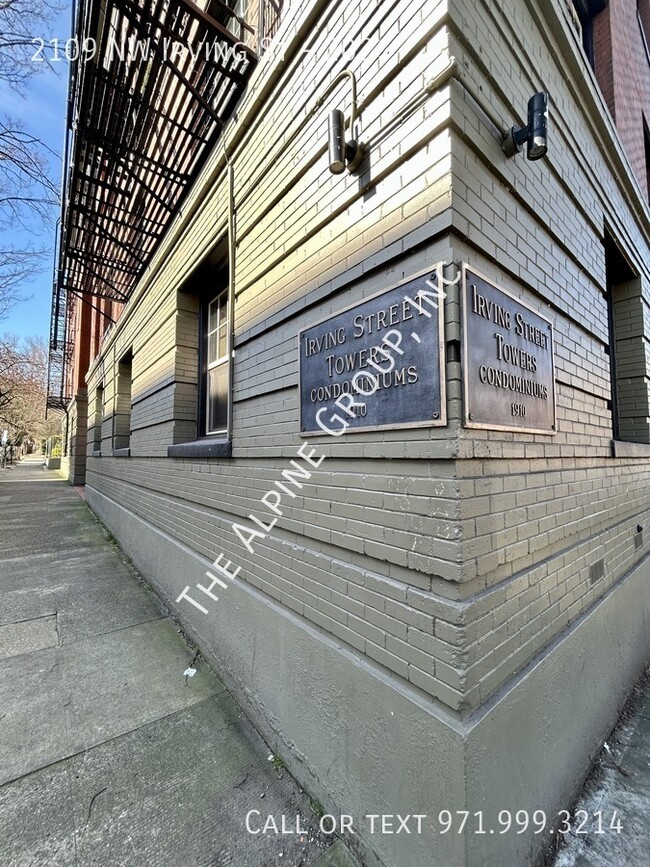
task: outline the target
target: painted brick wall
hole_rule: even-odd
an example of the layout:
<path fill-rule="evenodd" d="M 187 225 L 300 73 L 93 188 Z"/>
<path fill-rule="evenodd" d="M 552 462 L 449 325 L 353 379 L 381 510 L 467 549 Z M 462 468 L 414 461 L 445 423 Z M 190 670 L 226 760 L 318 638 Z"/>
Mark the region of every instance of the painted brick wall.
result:
<path fill-rule="evenodd" d="M 455 87 L 452 195 L 455 222 L 463 236 L 455 257 L 467 260 L 552 320 L 554 324 L 558 433 L 553 437 L 464 432 L 457 472 L 459 478 L 463 574 L 467 604 L 465 624 L 457 628 L 459 644 L 465 648 L 464 691 L 475 700 L 485 699 L 582 614 L 647 553 L 647 543 L 635 548 L 636 526 L 648 520 L 650 466 L 612 457 L 611 396 L 603 229 L 612 225 L 640 276 L 635 294 L 642 293 L 646 311 L 649 288 L 647 211 L 642 211 L 640 226 L 629 219 L 627 202 L 599 154 L 599 133 L 584 117 L 576 95 L 592 76 L 573 32 L 531 11 L 528 4 L 472 3 L 456 0 L 452 13 L 452 49 L 478 90 L 489 93 L 493 111 L 506 120 L 509 106 L 516 106 L 513 121 L 523 126 L 526 102 L 535 89 L 549 92 L 551 125 L 548 157 L 538 163 L 500 158 L 500 139 L 485 117 L 477 129 L 476 113 L 462 87 Z M 645 353 L 638 350 L 626 375 L 646 376 Z M 638 315 L 625 334 L 635 331 L 641 348 L 649 331 Z M 570 41 L 575 41 L 574 63 L 563 62 Z M 590 88 L 595 103 L 600 98 L 593 79 Z M 520 75 L 507 74 L 519 64 Z"/>
<path fill-rule="evenodd" d="M 541 4 L 453 1 L 409 3 L 408 16 L 396 4 L 291 4 L 278 36 L 285 57 L 266 55 L 238 112 L 243 135 L 233 153 L 237 215 L 234 414 L 232 459 L 167 459 L 167 445 L 195 437 L 197 316 L 195 300 L 179 291 L 200 260 L 225 234 L 227 203 L 223 150 L 218 145 L 183 209 L 190 216 L 184 229 L 171 232 L 117 326 L 112 329 L 89 376 L 89 404 L 99 382 L 105 386 L 102 458 L 89 458 L 89 484 L 211 561 L 221 551 L 242 566 L 240 578 L 455 711 L 473 707 L 491 694 L 582 613 L 648 551 L 633 545 L 635 525 L 647 518 L 648 459 L 613 459 L 603 233 L 606 220 L 639 270 L 644 298 L 650 290 L 647 211 L 640 213 L 608 120 L 593 121 L 605 105 L 558 2 L 541 13 Z M 259 501 L 299 447 L 297 336 L 299 329 L 441 260 L 471 263 L 554 321 L 558 430 L 555 437 L 462 429 L 461 366 L 451 355 L 447 364 L 448 428 L 366 433 L 311 441 L 328 458 L 275 529 L 249 556 L 230 529 L 232 522 L 260 512 Z M 316 111 L 316 99 L 347 62 L 358 74 L 362 137 L 371 153 L 359 179 L 327 172 L 326 115 L 332 107 L 350 104 L 344 84 Z M 504 158 L 498 134 L 461 82 L 465 78 L 504 126 L 525 122 L 525 106 L 533 90 L 548 89 L 553 120 L 550 157 L 537 164 Z M 133 350 L 133 404 L 130 460 L 109 457 L 117 359 Z M 449 52 L 457 56 L 462 77 L 440 88 L 400 123 L 388 124 L 446 60 Z M 447 340 L 459 339 L 459 295 L 452 289 L 446 309 Z"/>

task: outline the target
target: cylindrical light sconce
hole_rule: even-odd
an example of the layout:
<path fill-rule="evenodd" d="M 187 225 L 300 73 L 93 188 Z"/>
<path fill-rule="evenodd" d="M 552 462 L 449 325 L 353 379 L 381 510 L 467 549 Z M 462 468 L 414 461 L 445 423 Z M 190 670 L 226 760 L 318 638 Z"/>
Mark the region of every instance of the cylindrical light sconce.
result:
<path fill-rule="evenodd" d="M 334 174 L 342 174 L 345 170 L 345 140 L 344 135 L 345 123 L 343 111 L 336 109 L 329 114 L 328 125 L 329 153 L 329 165 L 330 171 Z"/>
<path fill-rule="evenodd" d="M 502 146 L 506 156 L 511 157 L 519 153 L 523 144 L 527 142 L 527 160 L 537 160 L 545 156 L 548 150 L 547 136 L 548 132 L 548 95 L 544 92 L 539 92 L 534 94 L 528 102 L 527 121 L 527 126 L 522 128 L 514 126 L 505 135 Z"/>
<path fill-rule="evenodd" d="M 542 158 L 547 152 L 547 129 L 548 107 L 547 93 L 540 92 L 533 95 L 528 104 L 528 127 L 529 133 L 527 143 L 527 157 L 530 161 Z"/>

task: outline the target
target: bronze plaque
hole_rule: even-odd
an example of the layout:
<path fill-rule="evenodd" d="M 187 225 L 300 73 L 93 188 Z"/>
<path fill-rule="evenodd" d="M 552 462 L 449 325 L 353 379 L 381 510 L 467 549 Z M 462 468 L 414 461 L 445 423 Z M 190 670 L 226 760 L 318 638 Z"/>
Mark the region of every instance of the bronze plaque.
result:
<path fill-rule="evenodd" d="M 492 283 L 469 266 L 463 265 L 463 326 L 464 424 L 468 427 L 547 434 L 555 434 L 556 428 L 553 347 L 553 328 L 549 321 L 520 300 Z"/>
<path fill-rule="evenodd" d="M 444 380 L 443 303 L 435 288 L 443 271 L 427 271 L 363 301 L 301 331 L 299 336 L 300 406 L 300 435 L 340 435 L 349 432 L 446 424 Z M 377 352 L 385 337 L 399 348 L 394 350 L 387 344 L 392 359 Z M 362 406 L 351 407 L 354 417 L 345 410 L 348 400 L 344 395 L 352 395 Z M 428 303 L 422 300 L 422 292 L 427 293 Z"/>

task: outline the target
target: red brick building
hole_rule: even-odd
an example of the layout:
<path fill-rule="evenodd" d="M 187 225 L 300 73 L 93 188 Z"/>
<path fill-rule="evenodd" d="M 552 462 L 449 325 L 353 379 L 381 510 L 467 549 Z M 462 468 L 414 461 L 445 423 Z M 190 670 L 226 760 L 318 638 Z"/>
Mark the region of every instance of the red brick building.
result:
<path fill-rule="evenodd" d="M 585 29 L 585 38 L 592 41 L 591 55 L 597 80 L 637 178 L 650 198 L 650 0 L 613 0 L 593 3 L 576 1 L 576 6 L 582 10 L 580 18 Z M 591 38 L 587 35 L 591 27 Z"/>

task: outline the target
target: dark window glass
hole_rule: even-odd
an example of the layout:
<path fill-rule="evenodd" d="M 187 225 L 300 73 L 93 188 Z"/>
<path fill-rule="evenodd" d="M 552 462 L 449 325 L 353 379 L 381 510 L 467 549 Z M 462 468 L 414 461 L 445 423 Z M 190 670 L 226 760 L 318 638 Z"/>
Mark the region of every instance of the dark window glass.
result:
<path fill-rule="evenodd" d="M 209 431 L 213 432 L 227 429 L 227 423 L 228 391 L 228 365 L 225 363 L 213 368 L 208 371 L 208 419 Z"/>
<path fill-rule="evenodd" d="M 591 66 L 595 67 L 594 28 L 594 18 L 608 6 L 607 0 L 569 0 L 573 8 L 574 15 L 573 16 L 575 22 L 580 31 L 584 50 Z"/>
<path fill-rule="evenodd" d="M 228 348 L 228 290 L 221 293 L 208 304 L 207 314 L 206 355 L 207 378 L 206 389 L 206 433 L 226 432 L 228 424 L 229 353 Z"/>

